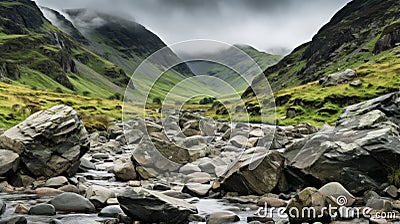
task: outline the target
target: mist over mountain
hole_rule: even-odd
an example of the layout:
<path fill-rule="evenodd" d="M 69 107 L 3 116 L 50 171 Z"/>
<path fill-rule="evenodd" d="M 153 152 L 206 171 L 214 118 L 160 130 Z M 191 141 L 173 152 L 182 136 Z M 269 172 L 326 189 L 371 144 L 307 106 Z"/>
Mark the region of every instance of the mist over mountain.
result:
<path fill-rule="evenodd" d="M 83 8 L 118 16 L 128 20 L 132 20 L 145 26 L 160 37 L 165 43 L 170 44 L 191 39 L 210 39 L 225 42 L 231 44 L 237 44 L 246 43 L 266 52 L 280 55 L 288 53 L 300 44 L 310 40 L 317 30 L 333 16 L 336 11 L 346 4 L 350 0 L 311 0 L 307 1 L 287 0 L 279 1 L 239 0 L 214 0 L 208 1 L 186 0 L 168 1 L 156 0 L 152 1 L 130 0 L 119 0 L 110 5 L 109 0 L 71 0 L 67 1 L 57 0 L 37 0 L 38 4 L 59 10 Z"/>

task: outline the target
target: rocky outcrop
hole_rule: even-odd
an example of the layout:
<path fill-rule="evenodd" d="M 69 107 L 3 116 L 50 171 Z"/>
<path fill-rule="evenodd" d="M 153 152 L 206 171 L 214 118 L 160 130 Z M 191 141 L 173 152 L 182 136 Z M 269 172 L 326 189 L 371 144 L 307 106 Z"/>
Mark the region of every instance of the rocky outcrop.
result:
<path fill-rule="evenodd" d="M 400 158 L 400 150 L 398 146 L 400 143 L 400 93 L 393 93 L 380 97 L 347 107 L 339 118 L 335 127 L 326 128 L 317 133 L 310 138 L 303 141 L 286 150 L 284 155 L 288 161 L 288 165 L 287 170 L 290 177 L 288 178 L 292 183 L 297 181 L 302 183 L 307 186 L 316 186 L 333 181 L 341 182 L 349 191 L 355 194 L 359 194 L 370 189 L 377 189 L 382 184 L 388 182 L 389 171 L 398 168 L 398 162 Z"/>
<path fill-rule="evenodd" d="M 357 77 L 356 73 L 354 70 L 350 69 L 346 69 L 345 71 L 340 72 L 331 74 L 322 78 L 319 80 L 319 84 L 324 87 L 331 86 L 335 86 L 337 85 L 346 83 L 353 79 Z"/>
<path fill-rule="evenodd" d="M 373 51 L 377 54 L 381 52 L 395 47 L 400 45 L 400 21 L 398 21 L 384 28 L 381 35 L 379 39 L 376 43 Z"/>
<path fill-rule="evenodd" d="M 159 223 L 161 222 L 170 224 L 181 223 L 189 223 L 189 216 L 197 213 L 196 207 L 182 200 L 170 197 L 158 192 L 149 190 L 142 188 L 127 188 L 122 194 L 118 196 L 118 200 L 123 211 L 135 221 L 138 221 L 146 223 Z"/>
<path fill-rule="evenodd" d="M 267 152 L 264 148 L 253 148 L 252 150 L 248 150 L 223 176 L 222 180 L 217 184 L 222 189 L 229 192 L 237 192 L 242 195 L 255 194 L 259 194 L 259 195 L 271 192 L 275 188 L 277 187 L 283 173 L 284 159 L 280 153 L 276 151 L 271 151 Z"/>
<path fill-rule="evenodd" d="M 40 111 L 32 115 L 20 124 L 6 131 L 0 138 L 0 148 L 4 148 L 18 154 L 21 161 L 18 170 L 23 170 L 33 177 L 52 177 L 62 175 L 70 176 L 76 173 L 80 163 L 80 159 L 89 149 L 88 135 L 81 121 L 80 117 L 73 108 L 63 105 L 59 105 L 44 111 Z M 16 158 L 16 155 L 9 158 Z"/>

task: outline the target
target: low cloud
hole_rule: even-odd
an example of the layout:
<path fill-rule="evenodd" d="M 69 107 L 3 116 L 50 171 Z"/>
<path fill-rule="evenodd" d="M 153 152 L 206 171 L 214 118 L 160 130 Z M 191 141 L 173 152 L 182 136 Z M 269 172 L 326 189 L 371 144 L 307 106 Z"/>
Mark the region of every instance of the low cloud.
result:
<path fill-rule="evenodd" d="M 260 50 L 269 52 L 286 53 L 302 43 L 309 41 L 322 25 L 328 22 L 331 17 L 350 0 L 309 0 L 305 1 L 291 0 L 176 0 L 117 0 L 113 1 L 105 0 L 36 0 L 38 4 L 59 10 L 64 9 L 85 8 L 108 13 L 136 21 L 155 33 L 168 44 L 171 44 L 190 39 L 211 39 L 226 42 L 232 44 L 249 44 Z"/>

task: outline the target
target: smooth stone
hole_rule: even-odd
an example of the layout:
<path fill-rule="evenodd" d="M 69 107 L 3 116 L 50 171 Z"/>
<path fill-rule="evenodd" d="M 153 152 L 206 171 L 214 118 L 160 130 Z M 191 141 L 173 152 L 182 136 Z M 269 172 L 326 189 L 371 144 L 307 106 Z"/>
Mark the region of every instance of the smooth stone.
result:
<path fill-rule="evenodd" d="M 60 187 L 68 184 L 69 183 L 67 178 L 63 176 L 57 176 L 59 177 L 54 177 L 47 180 L 45 184 L 45 187 L 55 188 L 59 188 Z"/>
<path fill-rule="evenodd" d="M 240 219 L 235 213 L 228 211 L 224 211 L 220 212 L 215 212 L 210 214 L 207 218 L 206 224 L 221 224 L 225 223 L 234 222 L 240 221 Z"/>
<path fill-rule="evenodd" d="M 40 204 L 38 205 L 32 206 L 29 210 L 29 215 L 39 215 L 48 216 L 52 216 L 56 214 L 56 211 L 54 206 L 50 204 Z"/>
<path fill-rule="evenodd" d="M 123 213 L 123 212 L 119 205 L 113 205 L 105 207 L 100 211 L 99 216 L 104 217 L 108 217 L 117 218 L 119 214 Z"/>
<path fill-rule="evenodd" d="M 44 187 L 42 188 L 37 188 L 35 191 L 36 194 L 40 196 L 54 196 L 59 195 L 63 193 L 63 191 L 56 189 L 52 188 Z"/>
<path fill-rule="evenodd" d="M 95 212 L 96 210 L 93 204 L 87 199 L 82 196 L 75 193 L 67 192 L 64 193 L 55 197 L 48 202 L 53 205 L 55 207 L 56 211 L 71 212 L 78 212 L 76 213 L 83 212 L 83 213 L 90 212 Z"/>
<path fill-rule="evenodd" d="M 212 187 L 213 186 L 209 184 L 191 183 L 186 183 L 182 191 L 183 193 L 187 193 L 191 195 L 196 197 L 197 196 L 201 197 L 206 196 Z"/>
<path fill-rule="evenodd" d="M 60 190 L 64 192 L 71 192 L 79 194 L 80 193 L 78 188 L 76 186 L 72 185 L 69 184 L 61 187 L 57 189 Z"/>
<path fill-rule="evenodd" d="M 355 197 L 345 188 L 339 183 L 337 182 L 333 182 L 326 184 L 319 189 L 319 193 L 320 192 L 326 196 L 331 196 L 337 199 L 339 198 L 337 197 L 346 197 L 346 206 L 352 206 L 355 201 Z"/>

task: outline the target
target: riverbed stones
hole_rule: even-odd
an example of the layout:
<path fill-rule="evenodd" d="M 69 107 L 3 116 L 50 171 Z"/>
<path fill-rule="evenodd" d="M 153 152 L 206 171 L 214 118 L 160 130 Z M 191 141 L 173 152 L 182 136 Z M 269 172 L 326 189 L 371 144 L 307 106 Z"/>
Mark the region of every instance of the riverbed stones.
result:
<path fill-rule="evenodd" d="M 58 176 L 62 174 L 70 176 L 76 173 L 80 162 L 80 157 L 89 150 L 89 144 L 88 135 L 79 115 L 73 108 L 63 105 L 59 105 L 46 110 L 37 112 L 29 117 L 23 122 L 13 128 L 9 129 L 0 136 L 0 147 L 14 152 L 18 154 L 24 167 L 35 177 L 43 176 L 48 177 Z"/>
<path fill-rule="evenodd" d="M 107 203 L 107 200 L 110 198 L 115 197 L 115 194 L 108 188 L 100 186 L 94 185 L 92 186 L 90 186 L 86 191 L 85 197 L 90 200 L 96 208 L 100 208 L 104 207 Z"/>
<path fill-rule="evenodd" d="M 127 188 L 122 194 L 118 196 L 118 200 L 123 211 L 126 214 L 134 220 L 143 222 L 156 223 L 162 222 L 170 224 L 181 223 L 187 223 L 190 215 L 198 213 L 196 207 L 182 200 L 170 197 L 158 192 L 139 187 L 137 188 Z"/>
<path fill-rule="evenodd" d="M 54 177 L 47 180 L 45 184 L 45 187 L 58 188 L 68 184 L 69 183 L 67 178 L 63 176 L 57 176 L 59 177 Z"/>
<path fill-rule="evenodd" d="M 230 223 L 240 221 L 240 219 L 234 212 L 228 211 L 223 211 L 219 212 L 214 212 L 210 214 L 207 218 L 206 223 L 209 224 L 217 224 Z"/>
<path fill-rule="evenodd" d="M 56 211 L 54 206 L 50 204 L 40 204 L 32 206 L 29 210 L 29 215 L 39 215 L 48 216 L 52 216 L 56 214 Z"/>
<path fill-rule="evenodd" d="M 252 151 L 251 153 L 245 154 L 224 174 L 222 176 L 222 180 L 220 180 L 220 188 L 229 192 L 237 192 L 242 195 L 256 194 L 260 195 L 271 192 L 278 184 L 280 179 L 283 174 L 284 158 L 278 151 L 270 151 Z"/>
<path fill-rule="evenodd" d="M 104 217 L 106 217 L 117 218 L 119 214 L 122 214 L 123 212 L 119 205 L 111 205 L 106 207 L 105 207 L 100 211 L 99 216 Z"/>
<path fill-rule="evenodd" d="M 137 175 L 135 167 L 133 163 L 130 159 L 117 159 L 114 163 L 113 172 L 115 175 L 117 179 L 124 181 L 135 180 L 137 177 Z"/>
<path fill-rule="evenodd" d="M 336 182 L 332 182 L 323 186 L 319 189 L 319 193 L 320 192 L 326 196 L 330 196 L 334 197 L 337 201 L 343 200 L 343 206 L 352 206 L 355 201 L 355 197 L 343 187 L 340 183 Z M 345 198 L 345 199 L 343 198 L 344 196 Z"/>
<path fill-rule="evenodd" d="M 87 199 L 80 195 L 75 193 L 66 192 L 62 194 L 55 197 L 49 201 L 49 204 L 51 204 L 55 207 L 56 211 L 71 212 L 75 212 L 79 213 L 80 212 L 84 213 L 89 212 L 95 212 L 96 210 L 93 204 Z"/>

